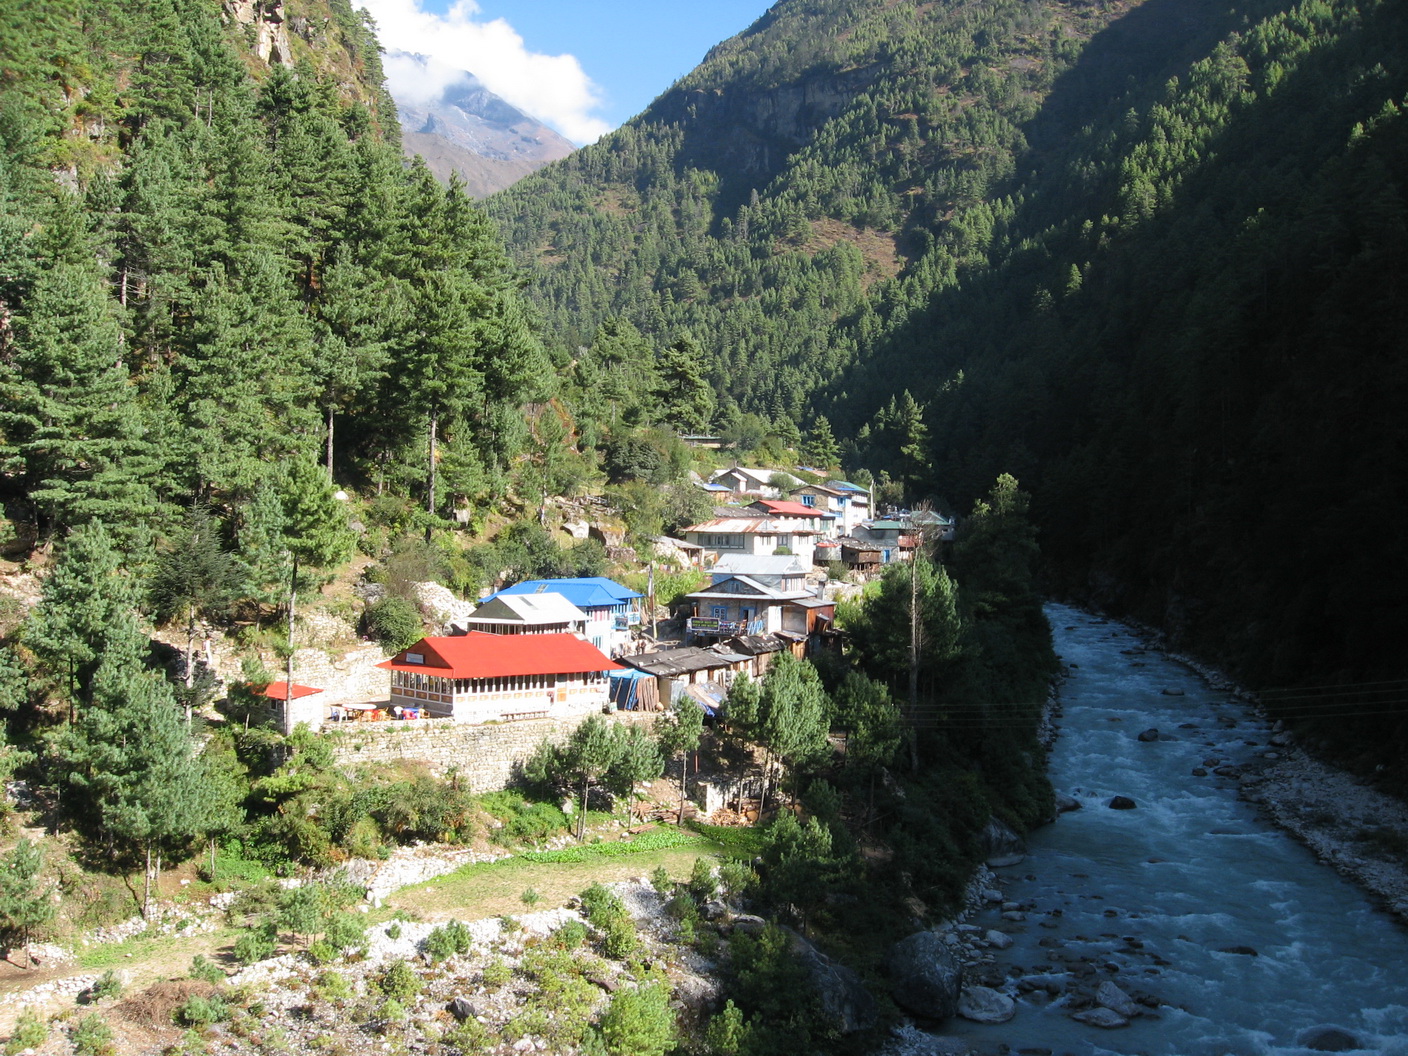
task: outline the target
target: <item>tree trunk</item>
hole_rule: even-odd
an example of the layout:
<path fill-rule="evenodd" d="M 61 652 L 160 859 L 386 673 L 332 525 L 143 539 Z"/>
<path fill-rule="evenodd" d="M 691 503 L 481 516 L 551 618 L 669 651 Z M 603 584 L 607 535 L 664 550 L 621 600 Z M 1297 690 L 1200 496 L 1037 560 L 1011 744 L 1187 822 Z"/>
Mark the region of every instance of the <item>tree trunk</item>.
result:
<path fill-rule="evenodd" d="M 687 797 L 687 777 L 689 753 L 686 751 L 682 753 L 681 766 L 680 795 L 680 803 L 679 824 L 684 825 Z"/>
<path fill-rule="evenodd" d="M 293 691 L 294 659 L 294 645 L 295 641 L 294 626 L 297 580 L 298 559 L 295 553 L 293 560 L 288 610 L 287 649 L 284 724 L 287 732 L 287 719 Z"/>
<path fill-rule="evenodd" d="M 152 858 L 150 844 L 146 849 L 146 860 L 144 874 L 144 890 L 142 912 L 142 919 L 148 920 L 150 899 L 152 864 Z"/>
<path fill-rule="evenodd" d="M 584 837 L 585 823 L 589 778 L 584 777 L 582 786 L 579 815 L 577 837 L 580 842 Z"/>
<path fill-rule="evenodd" d="M 334 437 L 334 421 L 335 413 L 334 406 L 330 400 L 327 410 L 326 443 L 326 467 L 329 481 L 333 481 Z"/>
<path fill-rule="evenodd" d="M 433 518 L 436 508 L 437 458 L 438 428 L 438 412 L 433 408 L 429 414 L 428 429 L 428 466 L 427 511 Z"/>

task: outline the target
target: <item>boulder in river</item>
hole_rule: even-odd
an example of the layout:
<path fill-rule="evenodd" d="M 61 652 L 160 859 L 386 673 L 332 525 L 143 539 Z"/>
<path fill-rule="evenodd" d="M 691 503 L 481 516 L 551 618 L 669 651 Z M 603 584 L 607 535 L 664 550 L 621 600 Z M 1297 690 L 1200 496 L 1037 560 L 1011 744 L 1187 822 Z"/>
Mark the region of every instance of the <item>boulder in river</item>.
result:
<path fill-rule="evenodd" d="M 1055 807 L 1058 814 L 1070 812 L 1082 809 L 1082 805 L 1079 800 L 1069 795 L 1062 793 L 1057 793 L 1054 798 Z"/>
<path fill-rule="evenodd" d="M 1011 936 L 1004 932 L 993 929 L 986 932 L 984 936 L 985 941 L 994 949 L 1004 950 L 1009 948 L 1013 945 L 1014 941 Z"/>
<path fill-rule="evenodd" d="M 994 868 L 1018 864 L 1026 857 L 1026 846 L 1023 839 L 997 818 L 990 818 L 980 837 L 981 846 L 987 865 Z"/>
<path fill-rule="evenodd" d="M 1335 1026 L 1322 1025 L 1308 1028 L 1300 1033 L 1295 1040 L 1298 1046 L 1319 1052 L 1340 1052 L 1351 1051 L 1363 1047 L 1359 1038 L 1351 1032 Z"/>
<path fill-rule="evenodd" d="M 1140 1010 L 1135 1001 L 1117 985 L 1107 980 L 1100 985 L 1096 992 L 1094 1000 L 1097 1005 L 1110 1010 L 1127 1019 L 1133 1018 L 1139 1014 Z"/>
<path fill-rule="evenodd" d="M 1108 806 L 1110 809 L 1121 810 L 1127 810 L 1136 809 L 1137 805 L 1135 801 L 1128 797 L 1121 795 L 1116 795 L 1109 801 Z"/>
<path fill-rule="evenodd" d="M 1160 734 L 1158 728 L 1151 728 L 1141 732 L 1138 736 L 1138 740 L 1145 743 L 1156 742 L 1160 739 Z"/>
<path fill-rule="evenodd" d="M 1183 689 L 1175 688 L 1165 688 L 1161 691 L 1163 695 L 1172 696 L 1181 696 L 1185 695 L 1185 691 Z"/>
<path fill-rule="evenodd" d="M 1254 957 L 1258 956 L 1258 951 L 1249 946 L 1241 945 L 1232 946 L 1220 948 L 1218 952 L 1237 955 L 1249 956 Z"/>
<path fill-rule="evenodd" d="M 940 937 L 934 932 L 920 931 L 893 945 L 887 955 L 887 965 L 891 981 L 891 994 L 897 1004 L 911 1013 L 933 1019 L 948 1019 L 956 1013 L 962 981 L 962 967 Z"/>
<path fill-rule="evenodd" d="M 963 988 L 958 1001 L 957 1011 L 960 1016 L 974 1022 L 990 1024 L 1006 1023 L 1016 1015 L 1016 1004 L 1012 998 L 994 989 L 984 986 L 969 986 Z"/>
<path fill-rule="evenodd" d="M 1129 1020 L 1110 1009 L 1101 1006 L 1098 1006 L 1073 1014 L 1071 1018 L 1086 1025 L 1107 1029 L 1117 1029 L 1128 1025 Z"/>

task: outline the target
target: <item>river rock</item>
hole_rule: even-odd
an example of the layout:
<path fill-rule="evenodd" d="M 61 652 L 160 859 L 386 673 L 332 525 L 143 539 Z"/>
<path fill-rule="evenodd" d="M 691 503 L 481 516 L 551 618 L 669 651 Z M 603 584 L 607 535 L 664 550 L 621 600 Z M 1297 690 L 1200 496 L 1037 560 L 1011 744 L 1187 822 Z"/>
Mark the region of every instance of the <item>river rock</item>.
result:
<path fill-rule="evenodd" d="M 1107 1029 L 1115 1029 L 1127 1026 L 1129 1020 L 1112 1010 L 1101 1006 L 1098 1006 L 1073 1014 L 1071 1018 L 1086 1025 Z"/>
<path fill-rule="evenodd" d="M 994 949 L 1003 950 L 1010 948 L 1014 942 L 1013 938 L 1006 933 L 994 929 L 986 932 L 984 938 L 987 943 Z"/>
<path fill-rule="evenodd" d="M 1160 692 L 1164 695 L 1171 696 L 1181 696 L 1185 695 L 1185 691 L 1183 689 L 1175 688 L 1165 688 Z"/>
<path fill-rule="evenodd" d="M 907 1011 L 932 1019 L 946 1019 L 956 1014 L 962 981 L 962 967 L 938 935 L 929 931 L 920 931 L 892 945 L 887 957 L 887 966 L 891 980 L 891 994 L 896 1003 Z"/>
<path fill-rule="evenodd" d="M 1131 1019 L 1138 1015 L 1140 1011 L 1139 1007 L 1134 1000 L 1113 982 L 1107 981 L 1101 983 L 1095 994 L 1095 1003 L 1099 1006 L 1110 1010 L 1127 1019 Z"/>
<path fill-rule="evenodd" d="M 789 931 L 793 954 L 808 973 L 814 986 L 822 1012 L 840 1033 L 847 1034 L 865 1030 L 874 1025 L 878 1012 L 877 1003 L 855 971 L 830 959 L 799 934 Z"/>
<path fill-rule="evenodd" d="M 1082 809 L 1082 804 L 1075 798 L 1069 795 L 1062 793 L 1057 793 L 1054 799 L 1055 807 L 1058 814 L 1070 812 Z"/>
<path fill-rule="evenodd" d="M 962 1017 L 977 1023 L 996 1024 L 1005 1023 L 1016 1015 L 1016 1003 L 1012 998 L 994 989 L 984 986 L 969 986 L 963 988 L 958 1000 L 957 1012 Z"/>
<path fill-rule="evenodd" d="M 1141 732 L 1138 736 L 1138 740 L 1145 743 L 1158 742 L 1160 735 L 1158 728 L 1151 728 Z"/>
<path fill-rule="evenodd" d="M 1135 801 L 1128 797 L 1120 795 L 1116 795 L 1107 804 L 1110 809 L 1121 810 L 1127 810 L 1136 809 L 1137 805 Z"/>
<path fill-rule="evenodd" d="M 986 827 L 980 837 L 980 843 L 987 865 L 994 868 L 1014 865 L 1020 863 L 1026 857 L 1026 846 L 1024 840 L 997 818 L 990 818 Z"/>
<path fill-rule="evenodd" d="M 1339 1052 L 1350 1051 L 1363 1047 L 1356 1035 L 1335 1026 L 1315 1026 L 1302 1031 L 1296 1038 L 1296 1045 L 1318 1052 Z"/>
<path fill-rule="evenodd" d="M 1254 957 L 1258 956 L 1258 951 L 1250 946 L 1242 945 L 1236 945 L 1220 948 L 1218 952 L 1237 955 L 1249 956 Z"/>

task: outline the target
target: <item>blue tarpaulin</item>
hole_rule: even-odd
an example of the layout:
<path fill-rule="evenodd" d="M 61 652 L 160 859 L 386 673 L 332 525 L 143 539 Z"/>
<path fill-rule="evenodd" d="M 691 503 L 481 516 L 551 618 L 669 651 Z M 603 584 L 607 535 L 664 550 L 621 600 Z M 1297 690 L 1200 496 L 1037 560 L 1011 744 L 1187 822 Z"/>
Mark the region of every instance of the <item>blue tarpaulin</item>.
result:
<path fill-rule="evenodd" d="M 609 697 L 619 710 L 636 710 L 639 705 L 639 695 L 636 687 L 640 680 L 652 677 L 644 672 L 633 669 L 620 670 L 609 673 Z"/>

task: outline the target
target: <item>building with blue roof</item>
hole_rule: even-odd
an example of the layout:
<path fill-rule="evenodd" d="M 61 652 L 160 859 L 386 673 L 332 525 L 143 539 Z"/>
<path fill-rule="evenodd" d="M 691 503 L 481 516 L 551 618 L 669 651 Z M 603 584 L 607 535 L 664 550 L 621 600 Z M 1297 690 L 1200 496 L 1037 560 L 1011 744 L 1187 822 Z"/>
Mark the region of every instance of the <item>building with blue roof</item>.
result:
<path fill-rule="evenodd" d="M 630 640 L 631 628 L 640 625 L 642 595 L 606 577 L 579 577 L 573 578 L 526 580 L 505 588 L 483 600 L 484 604 L 506 595 L 558 594 L 587 615 L 585 637 L 596 647 L 609 655 L 621 652 Z"/>

